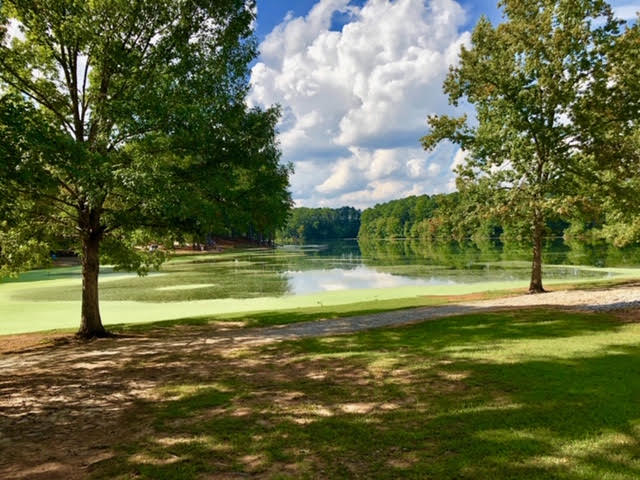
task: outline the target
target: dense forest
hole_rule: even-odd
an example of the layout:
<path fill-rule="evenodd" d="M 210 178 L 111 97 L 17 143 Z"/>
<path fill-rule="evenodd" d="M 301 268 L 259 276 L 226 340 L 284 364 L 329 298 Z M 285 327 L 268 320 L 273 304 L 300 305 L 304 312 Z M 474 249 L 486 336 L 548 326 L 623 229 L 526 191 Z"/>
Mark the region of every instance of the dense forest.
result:
<path fill-rule="evenodd" d="M 431 242 L 447 243 L 453 241 L 462 242 L 470 239 L 480 241 L 491 238 L 496 239 L 502 237 L 506 240 L 517 241 L 527 237 L 526 233 L 527 225 L 516 222 L 505 223 L 500 221 L 480 200 L 470 195 L 456 192 L 447 194 L 412 196 L 377 205 L 364 211 L 358 238 L 371 239 L 415 238 Z M 562 236 L 570 221 L 559 217 L 547 220 L 546 235 Z"/>
<path fill-rule="evenodd" d="M 530 241 L 530 225 L 523 219 L 506 219 L 471 191 L 443 194 L 412 196 L 376 205 L 361 212 L 353 207 L 343 207 L 338 209 L 322 208 L 296 208 L 292 210 L 285 227 L 277 232 L 277 240 L 295 242 L 349 238 L 358 238 L 365 241 L 382 239 L 409 238 L 435 244 L 464 243 L 470 241 L 480 244 L 489 240 L 507 243 L 525 244 Z M 587 240 L 604 239 L 618 246 L 638 243 L 638 218 L 629 216 L 623 221 L 605 207 L 588 208 L 567 210 L 565 215 L 550 216 L 545 223 L 544 234 L 548 236 Z"/>
<path fill-rule="evenodd" d="M 506 218 L 479 195 L 468 190 L 446 194 L 412 196 L 377 205 L 362 212 L 361 225 L 358 237 L 365 240 L 375 239 L 411 238 L 433 243 L 465 242 L 470 240 L 480 244 L 489 240 L 499 240 L 505 243 L 517 243 L 522 244 L 530 242 L 530 226 L 524 218 Z M 621 216 L 617 211 L 606 206 L 589 203 L 565 209 L 563 214 L 549 215 L 544 225 L 544 236 L 562 236 L 566 239 L 605 240 L 618 247 L 640 243 L 640 217 L 632 215 Z"/>
<path fill-rule="evenodd" d="M 344 207 L 336 209 L 326 208 L 312 208 L 300 207 L 292 210 L 285 227 L 280 230 L 277 235 L 278 241 L 300 242 L 302 241 L 356 238 L 360 229 L 361 217 L 361 211 L 351 207 Z"/>
<path fill-rule="evenodd" d="M 450 194 L 413 196 L 384 203 L 365 210 L 362 215 L 362 220 L 359 234 L 360 238 L 407 238 L 431 236 L 435 235 L 444 237 L 451 236 L 451 228 L 440 214 L 444 209 L 452 210 L 446 206 L 453 206 L 457 205 L 458 194 Z"/>
<path fill-rule="evenodd" d="M 359 239 L 413 238 L 432 243 L 466 242 L 470 240 L 479 243 L 492 239 L 508 243 L 530 243 L 530 226 L 524 218 L 505 217 L 486 200 L 472 190 L 447 194 L 413 196 L 376 205 L 363 211 Z M 562 236 L 566 239 L 605 240 L 618 247 L 640 243 L 640 217 L 632 215 L 622 216 L 605 204 L 601 205 L 588 203 L 565 209 L 563 214 L 549 215 L 544 225 L 544 236 Z"/>

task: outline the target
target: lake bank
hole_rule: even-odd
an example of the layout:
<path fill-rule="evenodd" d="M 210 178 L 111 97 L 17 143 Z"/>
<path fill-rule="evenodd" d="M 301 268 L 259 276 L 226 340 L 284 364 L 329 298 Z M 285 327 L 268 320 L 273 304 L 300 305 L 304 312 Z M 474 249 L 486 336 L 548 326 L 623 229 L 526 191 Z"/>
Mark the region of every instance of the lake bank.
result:
<path fill-rule="evenodd" d="M 103 269 L 100 294 L 102 318 L 105 325 L 138 324 L 183 320 L 198 321 L 254 315 L 259 312 L 283 312 L 314 309 L 340 310 L 345 315 L 353 304 L 355 310 L 378 310 L 414 307 L 449 302 L 462 295 L 504 295 L 527 287 L 529 264 L 518 251 L 442 248 L 437 249 L 412 242 L 385 242 L 374 248 L 370 245 L 361 249 L 354 241 L 338 244 L 297 246 L 274 250 L 258 249 L 192 256 L 178 256 L 163 266 L 161 271 L 145 277 Z M 81 277 L 77 266 L 29 272 L 17 279 L 0 283 L 0 335 L 58 329 L 74 329 L 77 325 L 80 309 Z M 549 263 L 545 267 L 545 284 L 549 289 L 627 281 L 640 278 L 640 269 L 634 267 L 639 260 L 634 252 L 611 250 L 605 252 L 578 250 L 563 246 L 545 252 Z M 588 259 L 590 264 L 574 265 L 568 262 Z"/>

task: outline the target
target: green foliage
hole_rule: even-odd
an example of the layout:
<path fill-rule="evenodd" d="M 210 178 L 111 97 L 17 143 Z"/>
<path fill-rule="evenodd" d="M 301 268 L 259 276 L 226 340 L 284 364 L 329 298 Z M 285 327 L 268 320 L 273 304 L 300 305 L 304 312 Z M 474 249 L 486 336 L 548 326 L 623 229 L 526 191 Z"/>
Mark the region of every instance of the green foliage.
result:
<path fill-rule="evenodd" d="M 596 72 L 598 81 L 594 81 L 588 92 L 574 110 L 573 121 L 579 126 L 588 160 L 586 164 L 583 189 L 589 196 L 590 217 L 596 220 L 591 226 L 596 229 L 595 235 L 602 237 L 620 246 L 640 242 L 640 203 L 637 198 L 637 193 L 640 188 L 640 75 L 640 18 L 627 27 L 623 33 L 603 51 L 608 61 Z"/>
<path fill-rule="evenodd" d="M 610 6 L 602 0 L 536 0 L 525 2 L 518 0 L 502 0 L 505 21 L 495 27 L 485 18 L 480 19 L 473 32 L 471 49 L 462 48 L 459 66 L 452 67 L 443 87 L 453 106 L 465 101 L 475 105 L 477 123 L 444 116 L 431 116 L 428 121 L 432 131 L 421 140 L 425 149 L 433 149 L 441 140 L 449 140 L 461 146 L 468 154 L 466 164 L 459 168 L 459 187 L 480 192 L 496 215 L 505 221 L 528 222 L 534 247 L 534 268 L 532 272 L 532 291 L 542 291 L 540 264 L 540 246 L 545 221 L 555 215 L 562 215 L 585 195 L 583 172 L 593 169 L 590 129 L 576 120 L 576 115 L 592 97 L 592 93 L 606 87 L 609 78 L 601 72 L 606 71 L 611 47 L 620 36 L 620 22 L 614 18 Z"/>
<path fill-rule="evenodd" d="M 278 233 L 278 238 L 282 241 L 297 241 L 343 239 L 356 237 L 360 228 L 361 212 L 353 207 L 344 207 L 336 209 L 326 208 L 310 208 L 300 207 L 292 210 L 286 224 Z"/>
<path fill-rule="evenodd" d="M 48 264 L 49 260 L 49 246 L 45 243 L 35 238 L 30 238 L 24 235 L 25 232 L 20 230 L 11 230 L 4 228 L 0 228 L 0 276 L 15 276 L 16 272 L 23 268 L 35 268 L 39 266 Z"/>
<path fill-rule="evenodd" d="M 366 209 L 362 215 L 362 222 L 359 233 L 359 238 L 396 238 L 417 236 L 417 231 L 413 230 L 420 221 L 430 219 L 438 206 L 438 200 L 441 196 L 424 196 L 411 196 L 404 199 L 395 200 Z M 417 229 L 425 229 L 425 224 Z"/>
<path fill-rule="evenodd" d="M 505 242 L 517 242 L 521 244 L 529 239 L 529 226 L 526 220 L 518 222 L 512 220 L 507 222 L 493 211 L 479 189 L 474 188 L 448 194 L 413 196 L 376 205 L 363 212 L 359 238 L 365 240 L 371 239 L 414 238 L 429 243 L 447 244 L 451 242 L 465 243 L 470 240 L 478 244 L 499 239 Z M 568 220 L 561 217 L 550 217 L 545 226 L 545 233 L 552 236 L 561 236 L 569 224 Z"/>
<path fill-rule="evenodd" d="M 251 28 L 256 16 L 253 2 L 242 0 L 141 0 L 137 2 L 104 0 L 5 0 L 0 7 L 0 210 L 4 238 L 36 239 L 37 244 L 6 240 L 1 244 L 3 272 L 32 267 L 46 245 L 62 244 L 84 254 L 88 272 L 97 275 L 97 251 L 121 267 L 143 272 L 158 265 L 162 258 L 135 250 L 134 231 L 146 230 L 146 238 L 172 238 L 188 232 L 200 236 L 220 231 L 255 232 L 269 236 L 284 221 L 291 202 L 287 190 L 290 167 L 279 165 L 280 155 L 275 137 L 278 109 L 248 109 L 245 104 L 249 63 L 257 54 Z M 9 38 L 9 21 L 20 28 L 24 37 Z M 93 317 L 97 316 L 97 280 L 90 280 L 95 289 Z"/>
<path fill-rule="evenodd" d="M 604 2 L 596 1 L 573 2 L 550 0 L 523 2 L 507 0 L 502 3 L 507 21 L 494 28 L 487 19 L 481 19 L 474 29 L 471 49 L 462 48 L 460 66 L 453 67 L 445 83 L 445 90 L 454 106 L 464 99 L 477 108 L 477 125 L 473 126 L 464 120 L 433 116 L 428 118 L 432 131 L 421 140 L 425 148 L 430 149 L 443 139 L 449 139 L 461 145 L 469 154 L 465 167 L 459 171 L 461 179 L 487 187 L 486 194 L 495 198 L 494 207 L 504 218 L 543 218 L 560 209 L 559 198 L 572 192 L 576 166 L 582 157 L 574 142 L 576 127 L 562 118 L 572 116 L 572 108 L 585 94 L 575 87 L 601 68 L 600 49 L 604 41 L 610 41 L 617 33 L 618 23 L 612 18 L 610 9 Z M 604 16 L 604 25 L 595 27 L 592 20 Z"/>

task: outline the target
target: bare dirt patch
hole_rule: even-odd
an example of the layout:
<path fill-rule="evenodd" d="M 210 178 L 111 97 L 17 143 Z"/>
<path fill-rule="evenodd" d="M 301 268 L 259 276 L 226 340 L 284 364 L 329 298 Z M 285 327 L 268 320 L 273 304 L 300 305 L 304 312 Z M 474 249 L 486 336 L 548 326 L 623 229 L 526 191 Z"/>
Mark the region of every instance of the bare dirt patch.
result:
<path fill-rule="evenodd" d="M 36 332 L 26 334 L 10 335 L 0 336 L 0 354 L 19 353 L 23 353 L 29 351 L 67 344 L 75 340 L 72 334 L 48 333 Z"/>
<path fill-rule="evenodd" d="M 172 357 L 176 349 L 187 345 L 194 339 L 189 337 L 167 337 L 165 332 L 158 332 L 153 336 L 98 340 L 88 343 L 70 341 L 53 348 L 33 350 L 25 353 L 0 357 L 0 446 L 3 453 L 0 463 L 0 479 L 66 479 L 85 478 L 93 465 L 113 456 L 112 445 L 117 441 L 135 437 L 146 430 L 144 417 L 138 416 L 135 423 L 125 420 L 140 402 L 153 400 L 159 386 L 195 371 L 185 362 L 184 368 L 177 368 Z M 34 342 L 34 337 L 13 342 L 14 347 Z"/>
<path fill-rule="evenodd" d="M 353 388 L 355 378 L 372 380 L 358 387 L 374 393 L 377 386 L 367 368 L 355 366 L 347 368 L 339 358 L 293 362 L 286 352 L 264 350 L 253 336 L 249 346 L 214 328 L 183 328 L 157 330 L 135 337 L 97 340 L 87 343 L 70 342 L 56 347 L 0 357 L 0 451 L 0 479 L 85 479 L 104 462 L 120 454 L 116 447 L 124 443 L 133 443 L 154 433 L 158 444 L 167 449 L 167 437 L 159 436 L 153 425 L 157 418 L 154 408 L 179 405 L 182 400 L 180 390 L 172 389 L 172 385 L 180 386 L 187 399 L 211 391 L 226 392 L 217 382 L 221 379 L 239 379 L 250 388 L 251 395 L 242 395 L 225 406 L 199 409 L 197 418 L 178 415 L 166 423 L 178 428 L 226 415 L 230 418 L 243 418 L 270 426 L 270 418 L 289 417 L 294 421 L 314 422 L 327 415 L 344 414 L 367 414 L 376 409 L 390 409 L 379 402 L 351 402 L 333 406 L 334 400 L 312 401 L 302 392 L 286 389 L 297 382 L 304 382 L 319 372 L 326 372 L 328 378 L 323 383 L 341 391 Z M 127 457 L 130 463 L 160 466 L 179 457 L 155 457 L 146 451 Z M 248 455 L 242 462 L 245 473 L 261 474 L 263 467 L 262 459 Z M 192 437 L 170 437 L 177 444 L 195 442 Z M 245 355 L 228 355 L 235 349 L 241 350 Z"/>
<path fill-rule="evenodd" d="M 622 310 L 614 312 L 615 317 L 622 321 L 624 323 L 640 323 L 640 308 L 634 308 L 630 309 Z"/>

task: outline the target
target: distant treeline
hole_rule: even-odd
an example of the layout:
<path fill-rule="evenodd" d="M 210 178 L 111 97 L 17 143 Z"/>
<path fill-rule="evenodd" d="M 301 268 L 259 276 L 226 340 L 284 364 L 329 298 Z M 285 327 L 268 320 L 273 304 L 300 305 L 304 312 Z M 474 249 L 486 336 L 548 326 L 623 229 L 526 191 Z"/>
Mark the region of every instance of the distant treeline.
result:
<path fill-rule="evenodd" d="M 477 241 L 502 237 L 509 240 L 516 240 L 528 238 L 526 230 L 530 227 L 524 223 L 521 225 L 516 222 L 506 225 L 501 224 L 483 203 L 467 196 L 464 197 L 457 192 L 446 194 L 412 196 L 379 204 L 365 210 L 362 215 L 359 239 L 375 239 L 412 238 L 443 243 L 454 241 L 460 242 L 471 239 Z M 547 221 L 547 235 L 562 235 L 569 225 L 569 221 L 559 218 Z"/>
<path fill-rule="evenodd" d="M 430 195 L 415 196 L 394 200 L 366 209 L 362 215 L 359 237 L 367 239 L 372 238 L 415 238 L 435 235 L 450 236 L 450 231 L 455 225 L 447 225 L 446 216 L 441 214 L 445 211 L 458 204 L 456 194 Z"/>
<path fill-rule="evenodd" d="M 293 209 L 285 226 L 277 233 L 277 241 L 291 241 L 295 242 L 302 241 L 356 238 L 360 229 L 361 211 L 351 207 L 344 207 L 336 209 L 326 208 L 309 208 L 302 207 Z"/>
<path fill-rule="evenodd" d="M 348 238 L 357 238 L 365 240 L 408 238 L 439 244 L 471 241 L 478 243 L 498 239 L 503 242 L 527 243 L 530 238 L 530 225 L 524 218 L 520 221 L 512 219 L 508 222 L 501 220 L 501 212 L 496 212 L 479 197 L 467 191 L 465 195 L 456 193 L 413 196 L 376 205 L 363 211 L 350 207 L 336 209 L 324 208 L 298 208 L 292 209 L 285 227 L 277 232 L 277 240 L 294 242 Z M 619 246 L 630 244 L 640 238 L 640 223 L 633 218 L 625 222 L 607 216 L 605 211 L 594 211 L 589 214 L 573 209 L 564 216 L 549 217 L 546 222 L 545 235 L 588 240 L 601 238 Z"/>

